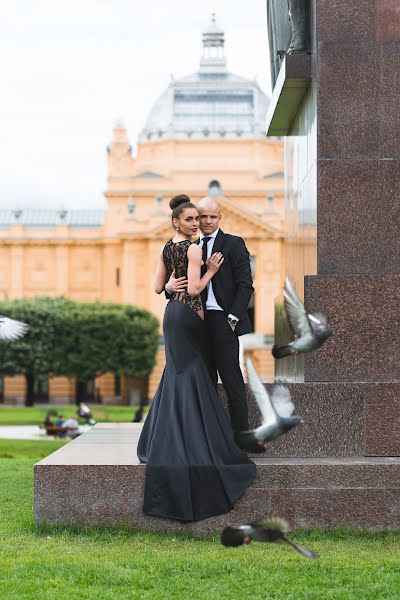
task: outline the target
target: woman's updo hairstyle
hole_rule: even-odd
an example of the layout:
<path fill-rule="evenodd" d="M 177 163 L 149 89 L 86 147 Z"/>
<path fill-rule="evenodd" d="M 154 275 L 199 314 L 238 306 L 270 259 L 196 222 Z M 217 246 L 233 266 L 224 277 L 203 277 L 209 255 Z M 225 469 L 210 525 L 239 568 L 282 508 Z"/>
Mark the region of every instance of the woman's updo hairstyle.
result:
<path fill-rule="evenodd" d="M 192 203 L 187 195 L 183 194 L 180 194 L 173 197 L 170 201 L 169 205 L 172 211 L 172 219 L 179 218 L 180 214 L 187 208 L 196 208 L 196 206 Z"/>

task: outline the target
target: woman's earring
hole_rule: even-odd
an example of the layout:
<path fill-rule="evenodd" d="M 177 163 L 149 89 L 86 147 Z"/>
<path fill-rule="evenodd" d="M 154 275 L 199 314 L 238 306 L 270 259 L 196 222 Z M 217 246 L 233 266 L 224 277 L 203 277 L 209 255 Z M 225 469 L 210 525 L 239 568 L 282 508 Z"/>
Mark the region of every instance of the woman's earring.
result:
<path fill-rule="evenodd" d="M 174 228 L 177 230 L 175 231 L 179 231 L 179 227 Z"/>

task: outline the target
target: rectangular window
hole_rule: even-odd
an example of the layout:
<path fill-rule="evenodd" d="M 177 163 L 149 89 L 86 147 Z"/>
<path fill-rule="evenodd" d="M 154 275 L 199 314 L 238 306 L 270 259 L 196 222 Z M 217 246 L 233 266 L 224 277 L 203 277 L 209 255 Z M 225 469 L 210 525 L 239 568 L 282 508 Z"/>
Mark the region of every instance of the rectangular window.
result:
<path fill-rule="evenodd" d="M 120 268 L 116 268 L 116 286 L 119 287 L 120 285 Z"/>

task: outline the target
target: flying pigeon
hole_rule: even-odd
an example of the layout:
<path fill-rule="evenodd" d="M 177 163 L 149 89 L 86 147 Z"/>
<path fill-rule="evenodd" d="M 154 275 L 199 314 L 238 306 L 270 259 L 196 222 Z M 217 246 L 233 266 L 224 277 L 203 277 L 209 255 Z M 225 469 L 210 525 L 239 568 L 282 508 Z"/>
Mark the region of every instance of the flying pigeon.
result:
<path fill-rule="evenodd" d="M 288 523 L 282 518 L 277 517 L 264 521 L 259 521 L 237 527 L 228 527 L 223 530 L 221 534 L 221 543 L 226 546 L 237 546 L 251 543 L 251 541 L 268 542 L 275 542 L 284 541 L 304 556 L 311 559 L 315 559 L 319 556 L 312 551 L 302 546 L 291 541 L 286 535 L 290 530 Z"/>
<path fill-rule="evenodd" d="M 0 342 L 7 342 L 14 341 L 24 336 L 27 332 L 30 327 L 26 324 L 9 318 L 4 316 L 0 315 Z"/>
<path fill-rule="evenodd" d="M 280 383 L 273 386 L 272 392 L 270 397 L 262 382 L 256 372 L 249 357 L 245 359 L 248 378 L 248 385 L 256 401 L 262 417 L 262 422 L 260 426 L 252 430 L 236 432 L 235 437 L 236 443 L 240 448 L 249 452 L 260 453 L 264 451 L 266 446 L 266 442 L 274 440 L 284 434 L 295 426 L 303 423 L 302 417 L 292 415 L 294 408 L 288 387 Z"/>
<path fill-rule="evenodd" d="M 272 352 L 274 358 L 279 359 L 294 354 L 307 353 L 318 349 L 332 335 L 332 331 L 327 328 L 327 319 L 325 315 L 317 313 L 313 314 L 307 313 L 290 280 L 286 277 L 284 291 L 284 306 L 288 322 L 296 338 L 293 342 L 283 346 L 273 345 Z"/>

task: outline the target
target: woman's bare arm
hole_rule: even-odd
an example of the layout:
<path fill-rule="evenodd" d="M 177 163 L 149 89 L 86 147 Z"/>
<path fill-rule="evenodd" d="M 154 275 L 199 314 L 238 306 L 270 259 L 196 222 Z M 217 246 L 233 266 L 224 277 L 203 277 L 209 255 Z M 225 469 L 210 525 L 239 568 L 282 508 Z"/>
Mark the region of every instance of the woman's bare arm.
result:
<path fill-rule="evenodd" d="M 167 280 L 167 270 L 161 253 L 159 258 L 159 262 L 157 268 L 154 285 L 154 290 L 157 294 L 161 294 L 164 290 L 165 285 Z"/>
<path fill-rule="evenodd" d="M 207 285 L 219 268 L 224 260 L 221 253 L 215 253 L 207 262 L 207 270 L 203 277 L 200 277 L 201 273 L 202 252 L 199 246 L 193 243 L 188 250 L 188 287 L 187 289 L 190 296 L 197 296 L 205 289 Z"/>

